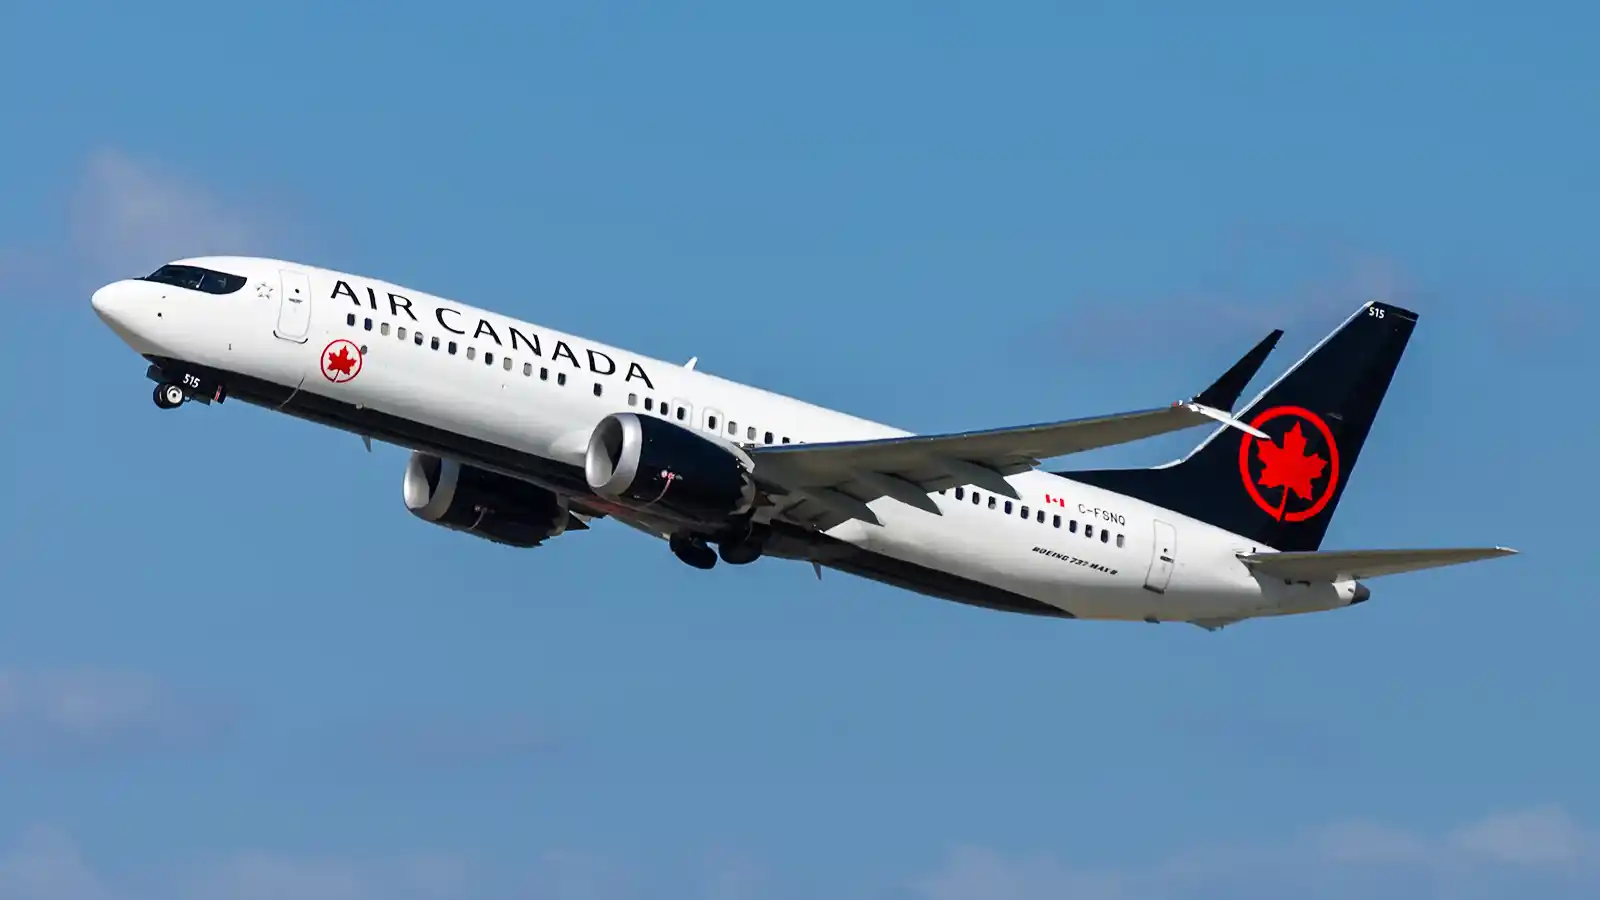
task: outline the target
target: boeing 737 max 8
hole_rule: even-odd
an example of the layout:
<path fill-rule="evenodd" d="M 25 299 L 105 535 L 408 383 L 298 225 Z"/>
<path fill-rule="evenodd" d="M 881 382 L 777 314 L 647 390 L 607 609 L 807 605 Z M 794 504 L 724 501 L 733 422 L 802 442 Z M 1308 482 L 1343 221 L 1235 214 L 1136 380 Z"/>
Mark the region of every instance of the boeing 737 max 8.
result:
<path fill-rule="evenodd" d="M 1052 423 L 941 435 L 916 435 L 701 372 L 479 309 L 371 278 L 272 259 L 217 257 L 181 260 L 95 291 L 92 307 L 119 337 L 147 359 L 157 407 L 244 401 L 411 449 L 401 488 L 406 508 L 423 520 L 516 547 L 534 547 L 608 516 L 667 541 L 680 560 L 701 570 L 771 556 L 812 562 L 929 595 L 1009 611 L 1069 618 L 1188 622 L 1211 629 L 1248 618 L 1329 610 L 1362 602 L 1371 594 L 1360 579 L 1508 554 L 1506 548 L 1322 551 L 1320 545 L 1417 320 L 1416 313 L 1386 303 L 1366 303 L 1236 416 L 1230 412 L 1282 333 L 1272 333 L 1203 392 L 1167 406 Z M 1044 472 L 1039 461 L 1207 424 L 1215 428 L 1186 458 L 1151 469 Z"/>

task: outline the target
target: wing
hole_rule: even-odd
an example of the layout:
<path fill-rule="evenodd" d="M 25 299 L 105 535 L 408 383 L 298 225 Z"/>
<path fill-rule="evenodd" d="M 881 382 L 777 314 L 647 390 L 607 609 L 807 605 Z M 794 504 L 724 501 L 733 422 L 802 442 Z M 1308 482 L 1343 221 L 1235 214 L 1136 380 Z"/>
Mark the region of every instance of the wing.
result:
<path fill-rule="evenodd" d="M 1240 559 L 1255 572 L 1295 581 L 1329 582 L 1369 578 L 1458 564 L 1516 554 L 1515 550 L 1502 547 L 1477 548 L 1405 549 L 1275 552 L 1241 555 Z"/>
<path fill-rule="evenodd" d="M 1231 408 L 1283 332 L 1275 331 L 1204 391 L 1191 400 L 1157 408 L 1034 425 L 940 435 L 912 436 L 850 442 L 767 446 L 749 449 L 757 479 L 784 498 L 779 512 L 786 518 L 826 530 L 852 518 L 878 524 L 878 518 L 866 504 L 886 496 L 936 515 L 942 514 L 929 493 L 965 484 L 1015 499 L 1019 494 L 1004 478 L 1038 467 L 1041 460 L 1134 441 L 1219 421 L 1261 437 L 1260 433 L 1221 410 Z"/>

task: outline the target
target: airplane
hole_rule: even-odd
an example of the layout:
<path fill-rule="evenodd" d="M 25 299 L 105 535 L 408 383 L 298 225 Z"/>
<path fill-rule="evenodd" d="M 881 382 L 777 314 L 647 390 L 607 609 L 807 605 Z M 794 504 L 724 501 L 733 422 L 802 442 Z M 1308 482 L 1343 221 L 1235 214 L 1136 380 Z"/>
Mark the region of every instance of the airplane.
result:
<path fill-rule="evenodd" d="M 1276 329 L 1206 388 L 1184 400 L 1137 410 L 1015 427 L 922 436 L 716 376 L 687 364 L 671 363 L 371 277 L 270 258 L 208 256 L 181 259 L 95 290 L 91 307 L 116 336 L 145 358 L 157 408 L 238 400 L 345 431 L 411 451 L 400 484 L 405 509 L 423 521 L 516 548 L 535 548 L 608 517 L 665 541 L 678 559 L 699 570 L 772 558 L 809 562 L 819 580 L 824 567 L 941 599 L 1007 612 L 1067 619 L 1189 623 L 1212 631 L 1244 620 L 1343 609 L 1369 600 L 1368 578 L 1515 554 L 1500 546 L 1427 549 L 1323 550 L 1321 544 L 1419 316 L 1389 302 L 1368 301 L 1236 414 L 1233 408 L 1283 333 Z M 1045 471 L 1041 461 L 1204 425 L 1212 429 L 1187 456 L 1152 468 Z"/>

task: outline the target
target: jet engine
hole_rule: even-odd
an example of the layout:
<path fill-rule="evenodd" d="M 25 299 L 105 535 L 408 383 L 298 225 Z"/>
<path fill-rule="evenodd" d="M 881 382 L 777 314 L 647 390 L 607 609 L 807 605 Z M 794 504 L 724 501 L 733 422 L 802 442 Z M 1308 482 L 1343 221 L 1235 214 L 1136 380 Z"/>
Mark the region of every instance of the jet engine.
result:
<path fill-rule="evenodd" d="M 681 519 L 716 526 L 750 512 L 756 500 L 756 486 L 750 471 L 754 464 L 736 447 L 713 440 L 666 420 L 630 412 L 610 414 L 597 425 L 590 438 L 585 456 L 585 474 L 589 487 L 602 497 L 636 506 L 659 508 Z"/>
<path fill-rule="evenodd" d="M 571 516 L 566 499 L 548 490 L 520 480 L 415 451 L 409 458 L 403 481 L 403 498 L 409 512 L 426 521 L 514 547 L 530 548 L 564 532 L 570 526 L 587 527 Z"/>

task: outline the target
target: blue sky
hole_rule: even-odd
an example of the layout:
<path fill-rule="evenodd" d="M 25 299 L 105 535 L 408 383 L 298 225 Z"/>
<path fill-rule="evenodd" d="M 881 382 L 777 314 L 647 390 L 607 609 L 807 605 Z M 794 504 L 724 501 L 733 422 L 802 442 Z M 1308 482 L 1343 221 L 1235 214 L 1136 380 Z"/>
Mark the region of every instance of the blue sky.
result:
<path fill-rule="evenodd" d="M 6 201 L 0 213 L 5 498 L 0 539 L 0 898 L 623 898 L 926 900 L 1581 897 L 1600 891 L 1600 735 L 1594 723 L 1593 450 L 1600 130 L 1594 11 L 1572 2 L 1495 13 L 1460 4 L 1347 3 L 1312 14 L 1267 4 L 805 4 L 385 6 L 61 3 L 0 14 Z M 1048 622 L 969 609 L 781 561 L 701 574 L 646 538 L 612 524 L 520 553 L 423 525 L 399 501 L 404 453 L 244 406 L 157 412 L 139 362 L 91 314 L 91 288 L 183 255 L 230 251 L 287 256 L 429 290 L 919 431 L 995 426 L 1146 406 L 1193 392 L 1272 327 L 1289 330 L 1268 371 L 1283 367 L 1369 296 L 1416 307 L 1422 321 L 1328 537 L 1330 548 L 1510 544 L 1522 557 L 1379 581 L 1361 609 L 1226 629 Z M 1201 431 L 1066 461 L 1072 465 L 1155 464 L 1183 452 Z"/>

